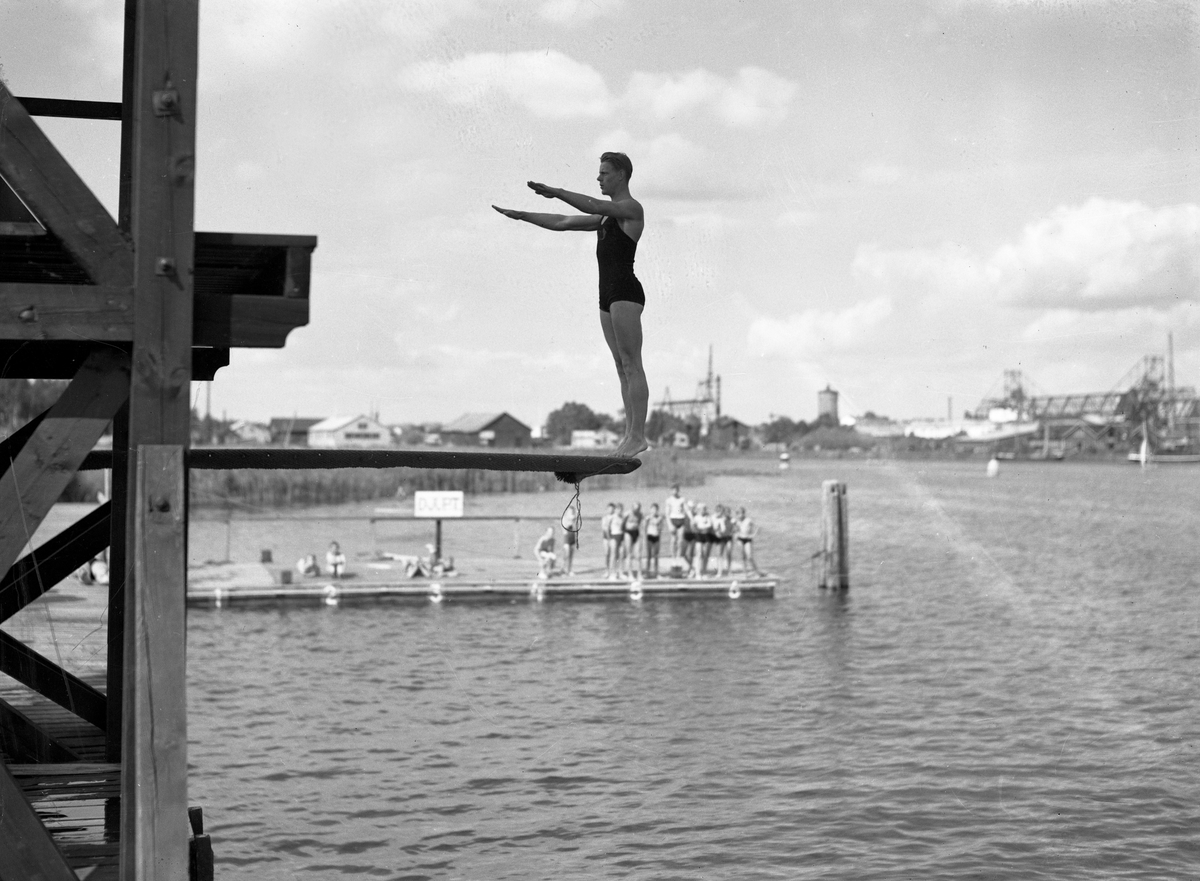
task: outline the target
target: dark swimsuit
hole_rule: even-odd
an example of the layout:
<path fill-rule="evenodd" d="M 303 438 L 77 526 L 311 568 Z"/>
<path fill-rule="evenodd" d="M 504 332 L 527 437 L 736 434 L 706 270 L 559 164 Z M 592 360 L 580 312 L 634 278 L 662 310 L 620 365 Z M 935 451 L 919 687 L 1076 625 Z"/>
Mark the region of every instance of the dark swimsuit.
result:
<path fill-rule="evenodd" d="M 628 301 L 644 306 L 645 298 L 642 286 L 636 277 L 633 269 L 637 243 L 624 232 L 615 218 L 605 217 L 598 232 L 596 253 L 599 269 L 599 309 L 604 312 L 609 312 L 611 303 L 618 301 Z"/>

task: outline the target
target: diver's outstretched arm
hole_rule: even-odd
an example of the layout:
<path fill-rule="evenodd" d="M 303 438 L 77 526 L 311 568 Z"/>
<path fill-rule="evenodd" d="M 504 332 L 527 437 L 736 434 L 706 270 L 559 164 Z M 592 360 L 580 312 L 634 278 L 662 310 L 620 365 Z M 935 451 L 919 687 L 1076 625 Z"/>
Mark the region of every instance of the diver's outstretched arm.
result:
<path fill-rule="evenodd" d="M 568 215 L 537 213 L 503 208 L 493 205 L 494 209 L 503 215 L 512 219 L 524 221 L 554 231 L 594 231 L 600 228 L 603 217 L 597 214 L 581 215 Z"/>

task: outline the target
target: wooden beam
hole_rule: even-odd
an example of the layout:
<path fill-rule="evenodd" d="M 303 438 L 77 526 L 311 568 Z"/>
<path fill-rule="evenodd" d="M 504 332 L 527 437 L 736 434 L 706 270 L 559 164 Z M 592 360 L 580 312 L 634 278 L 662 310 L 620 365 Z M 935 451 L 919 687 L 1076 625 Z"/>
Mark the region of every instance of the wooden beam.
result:
<path fill-rule="evenodd" d="M 17 561 L 0 580 L 0 623 L 7 620 L 103 551 L 109 541 L 111 501 L 98 507 Z"/>
<path fill-rule="evenodd" d="M 96 284 L 128 285 L 132 280 L 133 261 L 130 245 L 101 203 L 62 156 L 4 84 L 0 82 L 0 174 L 22 199 L 38 220 L 55 233 Z"/>
<path fill-rule="evenodd" d="M 36 283 L 0 283 L 0 338 L 8 340 L 74 340 L 85 339 L 109 342 L 130 341 L 133 334 L 133 287 L 40 284 Z"/>
<path fill-rule="evenodd" d="M 297 297 L 234 295 L 195 296 L 194 314 L 194 343 L 201 346 L 231 347 L 280 348 L 284 346 L 288 334 L 294 329 L 308 324 L 309 314 L 308 300 Z"/>
<path fill-rule="evenodd" d="M 132 584 L 127 583 L 126 639 L 124 661 L 126 675 L 122 775 L 122 873 L 126 879 L 185 879 L 188 861 L 186 687 L 185 665 L 186 615 L 184 448 L 180 445 L 147 445 L 137 448 L 136 491 L 130 500 L 134 525 Z"/>
<path fill-rule="evenodd" d="M 110 762 L 120 762 L 123 746 L 123 733 L 125 624 L 127 600 L 125 589 L 127 567 L 128 487 L 128 457 L 129 407 L 127 402 L 114 417 L 112 439 L 114 455 L 111 464 L 112 507 L 110 520 L 107 653 L 106 676 L 106 689 L 108 712 L 106 726 L 105 759 Z M 119 825 L 119 811 L 115 819 Z"/>
<path fill-rule="evenodd" d="M 132 99 L 132 157 L 131 230 L 134 243 L 135 319 L 130 424 L 130 445 L 187 443 L 190 432 L 190 392 L 195 234 L 194 229 L 194 185 L 198 0 L 136 0 L 135 71 Z"/>
<path fill-rule="evenodd" d="M 0 339 L 0 378 L 70 379 L 74 376 L 86 358 L 96 347 L 88 341 L 74 340 L 13 341 Z M 195 381 L 211 379 L 220 368 L 228 365 L 230 349 L 224 347 L 192 347 L 192 374 Z M 115 347 L 127 352 L 130 347 L 128 343 L 109 343 Z"/>
<path fill-rule="evenodd" d="M 39 763 L 44 762 L 72 762 L 81 760 L 79 755 L 52 736 L 43 731 L 21 711 L 0 698 L 0 748 L 17 762 Z M 0 877 L 9 877 L 5 874 Z"/>
<path fill-rule="evenodd" d="M 8 468 L 45 417 L 48 410 L 37 415 L 6 438 L 0 442 L 0 473 Z"/>
<path fill-rule="evenodd" d="M 642 466 L 639 459 L 557 453 L 518 452 L 498 451 L 487 448 L 448 448 L 425 450 L 397 449 L 338 449 L 251 447 L 206 447 L 187 450 L 186 459 L 188 469 L 210 470 L 266 469 L 281 470 L 368 468 L 469 469 L 503 471 L 548 472 L 576 475 L 581 478 L 606 474 L 617 475 L 630 473 Z M 112 451 L 100 450 L 88 454 L 79 470 L 96 470 L 110 467 L 114 459 Z"/>
<path fill-rule="evenodd" d="M 134 245 L 135 315 L 128 443 L 128 509 L 126 554 L 124 676 L 122 727 L 121 875 L 122 881 L 183 881 L 188 873 L 186 718 L 186 506 L 184 452 L 189 441 L 195 256 L 194 197 L 198 0 L 127 0 L 127 79 L 123 90 L 128 114 L 129 227 Z"/>
<path fill-rule="evenodd" d="M 120 351 L 99 349 L 90 356 L 59 399 L 50 409 L 0 479 L 0 571 L 7 572 L 30 539 L 126 398 L 128 383 L 128 362 Z"/>
<path fill-rule="evenodd" d="M 20 96 L 16 98 L 31 116 L 120 121 L 122 117 L 122 104 L 118 102 L 46 98 Z"/>
<path fill-rule="evenodd" d="M 0 760 L 0 864 L 4 878 L 23 879 L 27 881 L 77 881 L 77 875 L 70 867 L 45 827 L 15 781 L 8 768 Z"/>
<path fill-rule="evenodd" d="M 68 710 L 103 731 L 107 724 L 107 701 L 105 695 L 0 629 L 0 671 Z"/>

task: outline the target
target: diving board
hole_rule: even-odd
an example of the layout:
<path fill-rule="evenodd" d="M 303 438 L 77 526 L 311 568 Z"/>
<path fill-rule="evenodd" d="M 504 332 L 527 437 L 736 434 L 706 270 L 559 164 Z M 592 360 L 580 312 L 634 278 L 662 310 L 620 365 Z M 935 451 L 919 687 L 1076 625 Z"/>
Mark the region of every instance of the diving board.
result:
<path fill-rule="evenodd" d="M 508 452 L 474 448 L 445 448 L 426 450 L 392 449 L 337 449 L 238 447 L 189 448 L 185 453 L 187 468 L 206 470 L 265 469 L 323 469 L 368 468 L 474 469 L 502 471 L 551 472 L 569 482 L 601 474 L 629 474 L 641 466 L 639 459 L 560 453 Z M 88 454 L 80 470 L 94 470 L 112 467 L 113 451 L 99 450 Z"/>

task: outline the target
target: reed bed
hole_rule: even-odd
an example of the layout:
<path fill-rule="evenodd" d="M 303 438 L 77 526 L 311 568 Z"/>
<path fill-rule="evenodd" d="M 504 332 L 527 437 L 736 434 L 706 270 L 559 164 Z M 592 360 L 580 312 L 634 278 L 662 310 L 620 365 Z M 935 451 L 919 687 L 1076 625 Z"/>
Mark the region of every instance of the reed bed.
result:
<path fill-rule="evenodd" d="M 539 472 L 505 472 L 474 469 L 376 469 L 352 468 L 348 469 L 286 470 L 247 469 L 243 470 L 195 470 L 190 472 L 190 502 L 195 507 L 221 507 L 232 505 L 260 508 L 281 508 L 349 503 L 408 496 L 417 491 L 442 490 L 460 490 L 468 494 L 501 493 L 523 493 L 553 490 L 561 485 L 552 474 Z M 627 475 L 599 475 L 587 478 L 585 485 L 592 489 L 647 488 L 675 485 L 694 486 L 705 483 L 705 473 L 685 459 L 672 456 L 650 456 L 637 471 Z"/>

